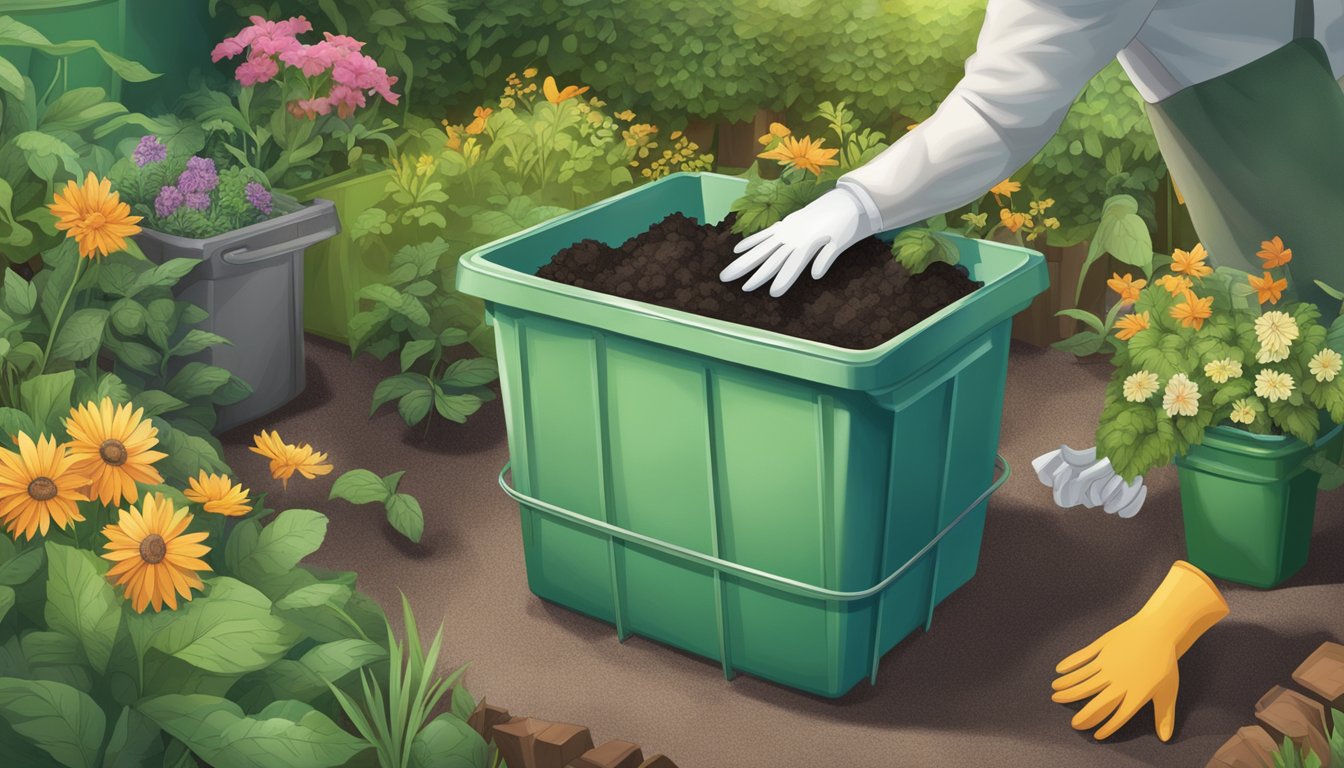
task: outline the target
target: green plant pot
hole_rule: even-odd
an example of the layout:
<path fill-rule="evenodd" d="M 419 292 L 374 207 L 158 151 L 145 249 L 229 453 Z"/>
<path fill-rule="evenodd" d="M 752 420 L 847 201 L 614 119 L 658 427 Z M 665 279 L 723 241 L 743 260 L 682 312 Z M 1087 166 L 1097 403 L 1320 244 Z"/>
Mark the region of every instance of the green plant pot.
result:
<path fill-rule="evenodd" d="M 1202 444 L 1192 447 L 1186 456 L 1176 458 L 1189 561 L 1214 577 L 1262 588 L 1273 588 L 1297 572 L 1307 562 L 1320 474 L 1306 468 L 1305 463 L 1315 450 L 1325 449 L 1329 457 L 1338 459 L 1344 427 L 1336 425 L 1311 446 L 1287 436 L 1262 436 L 1222 425 L 1207 430 Z"/>
<path fill-rule="evenodd" d="M 357 247 L 349 228 L 361 212 L 380 203 L 384 199 L 386 186 L 391 176 L 388 171 L 361 174 L 348 171 L 288 191 L 297 199 L 304 202 L 320 198 L 332 201 L 343 226 L 339 235 L 308 249 L 304 265 L 304 327 L 307 332 L 340 342 L 348 342 L 348 322 L 359 310 L 358 292 L 365 286 L 386 279 L 391 254 L 406 243 L 398 242 L 399 231 L 395 230 L 382 239 L 385 247 L 374 249 Z"/>

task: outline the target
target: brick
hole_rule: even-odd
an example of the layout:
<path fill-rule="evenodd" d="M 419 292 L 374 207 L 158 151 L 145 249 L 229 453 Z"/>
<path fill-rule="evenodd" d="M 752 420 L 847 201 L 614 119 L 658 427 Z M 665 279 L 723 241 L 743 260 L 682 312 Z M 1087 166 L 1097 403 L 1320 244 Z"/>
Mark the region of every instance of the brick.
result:
<path fill-rule="evenodd" d="M 482 699 L 468 719 L 468 724 L 487 742 L 492 740 L 495 726 L 509 722 L 512 718 L 509 712 L 505 709 L 488 704 Z"/>
<path fill-rule="evenodd" d="M 526 718 L 514 718 L 509 722 L 497 725 L 494 729 L 494 741 L 509 768 L 535 768 L 532 757 L 535 737 L 553 724 L 549 722 Z"/>
<path fill-rule="evenodd" d="M 1326 642 L 1313 652 L 1293 674 L 1294 681 L 1336 707 L 1344 707 L 1344 645 L 1332 642 Z"/>
<path fill-rule="evenodd" d="M 643 760 L 642 752 L 639 746 L 628 742 L 613 740 L 587 752 L 582 756 L 569 764 L 568 768 L 639 768 Z"/>
<path fill-rule="evenodd" d="M 1309 748 L 1322 758 L 1324 768 L 1329 768 L 1329 743 L 1327 737 L 1326 713 L 1322 704 L 1297 692 L 1277 685 L 1256 703 L 1256 717 L 1270 732 L 1276 743 L 1281 743 L 1283 737 L 1288 737 L 1300 746 Z"/>
<path fill-rule="evenodd" d="M 1217 751 L 1205 768 L 1274 768 L 1273 755 L 1277 746 L 1272 736 L 1260 726 L 1247 726 L 1242 728 Z"/>
<path fill-rule="evenodd" d="M 657 754 L 642 763 L 638 768 L 677 768 L 676 764 L 669 758 L 661 754 Z"/>
<path fill-rule="evenodd" d="M 533 746 L 533 763 L 529 768 L 565 768 L 572 761 L 580 757 L 595 746 L 588 728 L 570 724 L 557 723 L 550 726 L 535 736 Z"/>

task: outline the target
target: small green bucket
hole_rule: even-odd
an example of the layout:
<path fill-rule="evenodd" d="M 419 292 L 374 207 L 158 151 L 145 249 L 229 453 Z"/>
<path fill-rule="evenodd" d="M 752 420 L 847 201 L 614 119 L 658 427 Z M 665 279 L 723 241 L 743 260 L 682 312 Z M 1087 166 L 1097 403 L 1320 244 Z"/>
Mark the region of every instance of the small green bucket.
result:
<path fill-rule="evenodd" d="M 1258 435 L 1224 425 L 1207 430 L 1202 444 L 1192 447 L 1186 456 L 1176 458 L 1189 561 L 1213 577 L 1266 589 L 1276 586 L 1304 567 L 1309 552 L 1320 474 L 1306 468 L 1307 459 L 1317 450 L 1325 449 L 1328 456 L 1338 459 L 1344 427 L 1336 425 L 1311 446 L 1291 437 Z"/>

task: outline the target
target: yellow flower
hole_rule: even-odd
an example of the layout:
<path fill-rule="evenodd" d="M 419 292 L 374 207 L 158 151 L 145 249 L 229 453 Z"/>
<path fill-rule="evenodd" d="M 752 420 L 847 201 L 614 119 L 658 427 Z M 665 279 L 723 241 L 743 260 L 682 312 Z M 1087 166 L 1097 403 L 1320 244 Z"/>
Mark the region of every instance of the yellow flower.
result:
<path fill-rule="evenodd" d="M 1285 372 L 1263 369 L 1257 374 L 1255 382 L 1255 392 L 1257 396 L 1265 398 L 1272 402 L 1287 400 L 1291 397 L 1295 383 L 1291 375 Z"/>
<path fill-rule="evenodd" d="M 1052 217 L 1047 217 L 1041 223 L 1047 228 L 1056 230 L 1060 228 L 1060 222 L 1058 218 Z"/>
<path fill-rule="evenodd" d="M 1257 252 L 1257 256 L 1263 261 L 1265 270 L 1276 268 L 1288 264 L 1292 259 L 1292 250 L 1284 247 L 1283 240 L 1279 236 L 1275 236 L 1270 240 L 1262 241 L 1261 250 Z"/>
<path fill-rule="evenodd" d="M 529 79 L 535 77 L 538 72 L 537 68 L 533 67 L 529 67 L 524 69 L 523 73 L 523 77 Z"/>
<path fill-rule="evenodd" d="M 1130 314 L 1120 318 L 1114 326 L 1118 329 L 1117 336 L 1121 341 L 1127 341 L 1140 332 L 1150 327 L 1150 319 L 1148 311 L 1142 313 Z"/>
<path fill-rule="evenodd" d="M 30 541 L 37 532 L 45 535 L 53 522 L 59 528 L 84 520 L 76 502 L 89 500 L 84 490 L 89 480 L 74 470 L 75 459 L 69 455 L 67 446 L 57 444 L 53 437 L 40 436 L 36 443 L 24 432 L 16 437 L 18 453 L 0 447 L 0 519 L 9 533 L 17 539 L 21 533 Z"/>
<path fill-rule="evenodd" d="M 906 126 L 905 129 L 908 132 L 913 130 L 918 127 L 922 123 L 918 122 L 914 122 Z"/>
<path fill-rule="evenodd" d="M 818 139 L 814 142 L 809 135 L 800 140 L 792 136 L 787 136 L 782 138 L 778 146 L 771 150 L 759 153 L 758 157 L 776 160 L 780 165 L 799 168 L 819 176 L 823 166 L 835 166 L 839 164 L 834 158 L 839 149 L 821 147 L 824 139 Z"/>
<path fill-rule="evenodd" d="M 1053 199 L 1048 198 L 1044 200 L 1032 201 L 1029 205 L 1030 213 L 1034 215 L 1041 215 L 1048 209 L 1053 206 L 1055 202 Z"/>
<path fill-rule="evenodd" d="M 1122 387 L 1123 396 L 1127 401 L 1136 403 L 1145 401 L 1158 391 L 1159 384 L 1157 375 L 1146 370 L 1142 370 L 1128 376 L 1124 381 Z"/>
<path fill-rule="evenodd" d="M 216 474 L 207 474 L 203 469 L 197 478 L 189 478 L 189 487 L 182 492 L 186 498 L 202 505 L 205 511 L 229 517 L 238 517 L 248 514 L 251 510 L 248 497 L 248 492 L 240 483 L 234 484 L 228 476 Z"/>
<path fill-rule="evenodd" d="M 447 138 L 444 145 L 446 149 L 456 151 L 460 150 L 462 143 L 462 136 L 464 132 L 464 127 L 460 125 L 449 125 L 445 123 L 445 131 Z"/>
<path fill-rule="evenodd" d="M 493 109 L 479 105 L 473 112 L 474 120 L 466 126 L 465 131 L 467 134 L 474 135 L 480 134 L 485 130 L 488 119 L 493 112 Z"/>
<path fill-rule="evenodd" d="M 1196 244 L 1192 250 L 1188 252 L 1180 249 L 1175 249 L 1172 256 L 1172 263 L 1171 268 L 1173 272 L 1183 273 L 1196 278 L 1200 278 L 1212 274 L 1213 270 L 1205 262 L 1208 255 L 1202 244 Z"/>
<path fill-rule="evenodd" d="M 1107 285 L 1119 296 L 1122 303 L 1131 304 L 1137 301 L 1140 295 L 1140 291 L 1147 285 L 1146 279 L 1134 279 L 1130 273 L 1126 273 L 1122 278 L 1118 273 L 1113 273 L 1112 278 L 1107 281 Z"/>
<path fill-rule="evenodd" d="M 1166 275 L 1159 278 L 1155 281 L 1157 285 L 1162 287 L 1174 296 L 1180 295 L 1189 290 L 1193 287 L 1193 283 L 1187 278 L 1174 275 Z"/>
<path fill-rule="evenodd" d="M 1248 276 L 1249 283 L 1257 292 L 1259 303 L 1263 305 L 1266 303 L 1277 304 L 1287 286 L 1286 278 L 1275 280 L 1270 272 L 1265 271 L 1262 278 L 1258 278 L 1253 275 Z"/>
<path fill-rule="evenodd" d="M 1170 313 L 1173 318 L 1179 320 L 1183 326 L 1193 328 L 1197 331 L 1201 329 L 1205 319 L 1211 317 L 1212 312 L 1211 307 L 1213 300 L 1212 296 L 1201 298 L 1194 295 L 1191 291 L 1187 290 L 1183 295 L 1184 301 L 1171 308 Z"/>
<path fill-rule="evenodd" d="M 1344 356 L 1332 349 L 1326 348 L 1319 352 L 1310 359 L 1309 369 L 1318 382 L 1332 382 L 1344 367 Z"/>
<path fill-rule="evenodd" d="M 1293 317 L 1282 311 L 1271 311 L 1263 314 L 1254 321 L 1254 328 L 1257 339 L 1262 346 L 1281 347 L 1286 350 L 1299 336 L 1299 329 Z"/>
<path fill-rule="evenodd" d="M 1248 425 L 1254 422 L 1257 414 L 1249 399 L 1244 398 L 1235 402 L 1230 416 L 1231 420 L 1236 423 Z"/>
<path fill-rule="evenodd" d="M 1185 374 L 1178 373 L 1172 376 L 1166 387 L 1163 399 L 1163 408 L 1169 417 L 1182 416 L 1197 416 L 1200 396 L 1197 384 L 1189 379 Z"/>
<path fill-rule="evenodd" d="M 72 457 L 76 460 L 76 471 L 90 479 L 90 494 L 106 505 L 114 506 L 126 501 L 135 502 L 138 497 L 137 483 L 160 484 L 164 479 L 152 464 L 166 457 L 164 453 L 152 450 L 158 443 L 157 430 L 148 419 L 143 419 L 143 408 L 133 410 L 130 404 L 114 406 L 110 398 L 104 397 L 100 403 L 89 402 L 72 409 L 64 424 L 71 439 L 70 448 Z"/>
<path fill-rule="evenodd" d="M 1239 361 L 1228 358 L 1213 361 L 1205 365 L 1204 370 L 1205 375 L 1217 384 L 1223 384 L 1231 379 L 1241 377 L 1243 370 Z"/>
<path fill-rule="evenodd" d="M 768 145 L 777 139 L 781 139 L 791 135 L 791 129 L 779 122 L 772 122 L 769 127 L 767 133 L 758 138 L 758 142 L 762 145 Z"/>
<path fill-rule="evenodd" d="M 286 489 L 288 480 L 297 472 L 309 480 L 332 472 L 332 466 L 327 461 L 327 454 L 315 451 L 309 443 L 298 446 L 284 443 L 276 431 L 268 432 L 264 430 L 253 437 L 255 445 L 248 450 L 270 459 L 270 470 L 274 479 L 280 480 Z"/>
<path fill-rule="evenodd" d="M 614 113 L 614 117 L 625 122 L 631 122 L 637 115 L 631 110 L 627 109 L 620 112 Z"/>
<path fill-rule="evenodd" d="M 418 157 L 415 168 L 417 175 L 424 176 L 430 175 L 433 171 L 436 165 L 434 158 L 431 155 L 423 154 Z"/>
<path fill-rule="evenodd" d="M 581 87 L 573 85 L 567 86 L 563 89 L 559 89 L 553 76 L 547 76 L 544 81 L 543 86 L 543 92 L 547 101 L 553 104 L 558 104 L 582 94 L 589 90 L 588 86 Z"/>
<path fill-rule="evenodd" d="M 987 220 L 987 213 L 969 213 L 963 214 L 960 218 L 970 226 L 978 229 L 986 226 Z"/>
<path fill-rule="evenodd" d="M 67 182 L 64 193 L 57 192 L 48 208 L 58 218 L 55 227 L 77 242 L 80 256 L 92 259 L 125 249 L 126 239 L 140 232 L 140 216 L 131 216 L 128 204 L 120 201 L 119 193 L 111 191 L 110 180 L 98 178 L 93 172 L 89 172 L 82 187 L 72 180 Z"/>
<path fill-rule="evenodd" d="M 1290 349 L 1289 345 L 1274 341 L 1262 342 L 1257 352 L 1256 357 L 1257 362 L 1263 364 L 1280 362 L 1288 358 Z"/>
<path fill-rule="evenodd" d="M 1010 196 L 1021 189 L 1021 184 L 1010 179 L 1005 179 L 992 187 L 989 191 L 995 198 L 997 203 L 1001 196 Z"/>
<path fill-rule="evenodd" d="M 113 563 L 107 574 L 117 587 L 123 587 L 125 597 L 140 614 L 151 604 L 158 613 L 166 603 L 170 610 L 176 610 L 178 595 L 186 602 L 192 599 L 192 589 L 203 590 L 203 585 L 198 573 L 212 570 L 201 558 L 211 550 L 202 543 L 207 537 L 206 532 L 184 533 L 194 517 L 184 509 L 177 510 L 170 499 L 156 493 L 146 495 L 140 511 L 133 506 L 119 512 L 118 523 L 106 526 L 102 531 L 108 541 L 101 556 Z"/>
<path fill-rule="evenodd" d="M 1010 232 L 1016 233 L 1024 227 L 1031 227 L 1033 222 L 1029 214 L 1012 211 L 1006 208 L 1000 208 L 1000 215 L 1001 224 L 1010 230 Z"/>

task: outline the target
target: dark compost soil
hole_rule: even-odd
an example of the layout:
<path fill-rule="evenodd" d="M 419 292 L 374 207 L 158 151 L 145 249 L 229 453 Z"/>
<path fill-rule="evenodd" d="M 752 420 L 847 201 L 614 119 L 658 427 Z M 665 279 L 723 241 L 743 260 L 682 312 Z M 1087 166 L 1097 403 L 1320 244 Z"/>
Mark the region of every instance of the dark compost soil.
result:
<path fill-rule="evenodd" d="M 820 282 L 805 272 L 783 297 L 769 297 L 768 284 L 748 293 L 740 289 L 746 278 L 731 284 L 720 282 L 718 275 L 736 256 L 732 249 L 742 238 L 731 231 L 733 216 L 716 225 L 703 225 L 681 214 L 674 214 L 616 248 L 588 239 L 562 250 L 537 272 L 538 276 L 578 287 L 842 347 L 862 350 L 882 344 L 982 285 L 969 279 L 964 269 L 937 262 L 918 275 L 912 275 L 892 257 L 890 246 L 873 237 L 858 242 L 839 258 Z"/>

